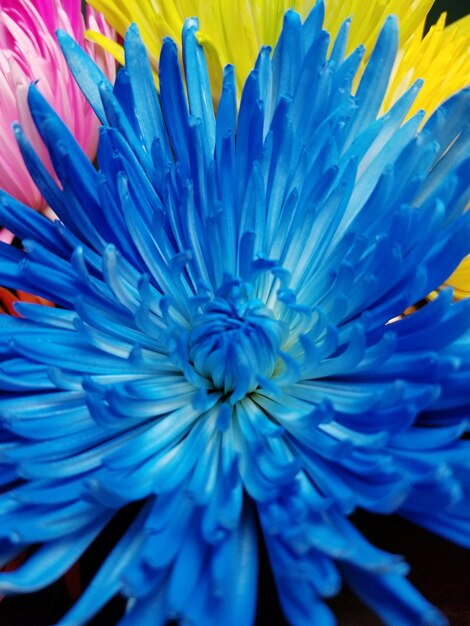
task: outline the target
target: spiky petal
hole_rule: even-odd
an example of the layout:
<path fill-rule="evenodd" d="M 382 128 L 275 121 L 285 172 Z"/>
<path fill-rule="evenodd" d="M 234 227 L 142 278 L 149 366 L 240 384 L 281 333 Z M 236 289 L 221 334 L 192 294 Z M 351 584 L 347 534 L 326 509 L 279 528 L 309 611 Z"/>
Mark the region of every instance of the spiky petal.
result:
<path fill-rule="evenodd" d="M 425 84 L 410 110 L 411 114 L 423 107 L 430 115 L 445 99 L 470 83 L 470 58 L 468 51 L 470 36 L 470 16 L 450 26 L 445 26 L 446 15 L 442 14 L 438 24 L 423 38 L 426 16 L 433 4 L 432 0 L 413 2 L 402 0 L 364 2 L 360 0 L 324 0 L 325 12 L 325 27 L 335 38 L 338 33 L 337 52 L 345 46 L 348 54 L 360 45 L 365 45 L 367 59 L 374 46 L 381 26 L 386 15 L 398 15 L 400 26 L 399 36 L 400 48 L 383 105 L 387 111 L 416 79 L 423 77 Z M 315 0 L 247 0 L 241 3 L 222 3 L 217 0 L 182 0 L 157 3 L 152 0 L 130 0 L 124 3 L 117 0 L 88 0 L 89 4 L 102 12 L 122 36 L 132 21 L 137 22 L 149 52 L 154 71 L 158 72 L 158 59 L 163 40 L 167 36 L 179 38 L 184 19 L 196 16 L 200 19 L 201 29 L 197 36 L 207 55 L 212 85 L 212 95 L 216 101 L 221 91 L 223 68 L 229 62 L 237 65 L 237 83 L 240 92 L 256 58 L 261 45 L 274 45 L 280 34 L 284 12 L 289 8 L 295 9 L 305 18 L 315 4 Z M 123 49 L 99 33 L 90 31 L 88 35 L 91 40 L 97 42 L 122 61 Z M 350 17 L 351 23 L 344 22 Z"/>
<path fill-rule="evenodd" d="M 0 545 L 7 561 L 31 544 L 38 548 L 20 569 L 0 575 L 0 592 L 27 593 L 46 585 L 70 568 L 120 508 L 137 501 L 137 514 L 62 624 L 83 624 L 118 592 L 129 599 L 121 625 L 165 624 L 168 617 L 206 626 L 253 624 L 257 573 L 256 515 L 264 535 L 283 608 L 291 625 L 335 623 L 323 599 L 336 593 L 344 577 L 389 625 L 445 624 L 445 618 L 406 581 L 407 564 L 369 544 L 347 517 L 358 507 L 380 515 L 397 512 L 463 545 L 469 545 L 469 442 L 460 438 L 466 427 L 470 365 L 469 302 L 453 303 L 450 290 L 403 319 L 400 314 L 440 284 L 469 250 L 470 214 L 463 212 L 469 193 L 470 91 L 458 93 L 419 131 L 422 114 L 403 123 L 420 85 L 413 86 L 384 117 L 378 117 L 399 42 L 396 19 L 388 18 L 354 97 L 351 87 L 364 50 L 328 58 L 328 41 L 317 5 L 305 22 L 289 11 L 275 52 L 263 48 L 245 86 L 238 113 L 234 69 L 227 66 L 217 116 L 212 107 L 207 69 L 194 20 L 187 21 L 183 34 L 184 81 L 174 41 L 165 40 L 160 57 L 160 95 L 155 91 L 151 68 L 135 25 L 125 40 L 126 64 L 113 87 L 70 38 L 59 36 L 68 61 L 102 123 L 97 172 L 34 86 L 28 95 L 32 116 L 51 156 L 61 186 L 55 184 L 18 128 L 20 147 L 40 189 L 61 221 L 54 224 L 3 195 L 0 217 L 24 241 L 24 252 L 1 246 L 0 280 L 56 301 L 60 308 L 17 303 L 22 318 L 0 316 L 1 388 L 0 409 L 3 494 L 0 500 Z"/>
<path fill-rule="evenodd" d="M 2 0 L 0 14 L 0 96 L 2 105 L 0 111 L 0 187 L 22 202 L 36 209 L 45 209 L 45 202 L 30 176 L 22 160 L 12 128 L 14 122 L 20 121 L 26 134 L 36 150 L 47 163 L 47 152 L 36 130 L 27 106 L 27 92 L 31 81 L 37 81 L 39 90 L 54 107 L 90 159 L 95 157 L 98 137 L 98 123 L 93 113 L 74 81 L 60 51 L 55 34 L 58 28 L 65 30 L 99 62 L 108 77 L 113 80 L 115 74 L 114 63 L 101 49 L 86 42 L 84 38 L 85 25 L 81 12 L 80 0 Z M 88 9 L 87 16 L 87 26 L 92 27 L 108 37 L 112 37 L 112 32 L 103 17 Z M 4 230 L 0 235 L 1 240 L 11 240 Z"/>

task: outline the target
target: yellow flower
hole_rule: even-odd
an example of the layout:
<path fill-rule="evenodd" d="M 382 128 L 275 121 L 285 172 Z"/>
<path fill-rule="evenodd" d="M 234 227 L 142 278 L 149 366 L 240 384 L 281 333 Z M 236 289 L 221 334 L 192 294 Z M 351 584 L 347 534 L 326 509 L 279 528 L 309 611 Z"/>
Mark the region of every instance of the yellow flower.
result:
<path fill-rule="evenodd" d="M 176 0 L 172 1 L 142 0 L 88 0 L 89 4 L 103 13 L 111 25 L 123 36 L 131 21 L 137 22 L 156 71 L 163 37 L 169 36 L 179 40 L 184 20 L 188 17 L 197 16 L 200 21 L 199 41 L 204 48 L 208 59 L 215 101 L 220 94 L 223 68 L 227 63 L 235 63 L 239 92 L 253 64 L 261 45 L 274 45 L 280 32 L 285 11 L 292 6 L 305 18 L 316 0 L 247 0 L 235 3 L 231 0 Z M 423 39 L 424 22 L 434 0 L 382 0 L 365 2 L 361 0 L 325 0 L 326 11 L 325 27 L 334 38 L 344 20 L 352 16 L 348 48 L 350 52 L 362 42 L 370 52 L 386 15 L 393 13 L 398 14 L 400 25 L 400 52 L 385 104 L 387 109 L 417 77 L 425 78 L 425 84 L 418 98 L 414 109 L 423 108 L 429 113 L 451 94 L 470 82 L 470 57 L 468 53 L 470 30 L 470 16 L 450 26 L 445 27 L 445 14 Z M 105 47 L 122 63 L 123 52 L 120 46 L 95 32 L 88 32 L 89 38 Z"/>

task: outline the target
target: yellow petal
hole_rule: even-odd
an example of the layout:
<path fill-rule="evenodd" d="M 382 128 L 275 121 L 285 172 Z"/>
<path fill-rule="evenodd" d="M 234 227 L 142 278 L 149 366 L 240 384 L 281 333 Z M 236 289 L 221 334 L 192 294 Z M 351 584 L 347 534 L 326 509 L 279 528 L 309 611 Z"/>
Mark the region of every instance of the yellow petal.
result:
<path fill-rule="evenodd" d="M 418 96 L 412 109 L 410 115 L 423 108 L 430 115 L 445 99 L 470 83 L 470 15 L 448 26 L 445 26 L 446 15 L 444 13 L 438 21 L 429 31 L 424 38 L 411 38 L 407 46 L 402 49 L 395 70 L 384 105 L 386 111 L 417 78 L 423 78 L 426 83 Z"/>
<path fill-rule="evenodd" d="M 137 22 L 151 57 L 152 64 L 156 72 L 162 41 L 167 35 L 179 41 L 184 20 L 197 15 L 200 21 L 199 41 L 205 49 L 210 70 L 214 101 L 217 102 L 221 88 L 223 67 L 229 63 L 235 63 L 239 93 L 254 62 L 261 45 L 274 45 L 279 35 L 285 10 L 293 6 L 305 19 L 316 0 L 245 0 L 236 4 L 231 0 L 179 0 L 160 2 L 153 0 L 88 0 L 90 5 L 103 13 L 109 22 L 123 37 L 130 22 Z M 348 47 L 350 52 L 362 43 L 370 53 L 386 15 L 398 14 L 400 25 L 400 52 L 384 106 L 386 111 L 417 78 L 425 78 L 425 84 L 412 111 L 424 108 L 429 114 L 450 95 L 470 82 L 470 55 L 468 51 L 470 34 L 470 16 L 450 26 L 445 27 L 445 16 L 422 38 L 426 16 L 434 0 L 380 0 L 368 2 L 361 0 L 325 0 L 326 10 L 325 27 L 334 38 L 344 20 L 350 16 L 352 20 Z M 122 63 L 123 53 L 118 46 L 101 39 L 102 45 Z M 97 42 L 96 36 L 89 33 L 90 38 Z"/>
<path fill-rule="evenodd" d="M 89 30 L 85 31 L 85 35 L 88 40 L 99 45 L 100 46 L 114 57 L 115 57 L 119 64 L 124 65 L 124 52 L 122 47 L 115 41 L 109 38 L 98 32 Z"/>
<path fill-rule="evenodd" d="M 454 297 L 457 299 L 461 299 L 470 296 L 470 255 L 464 259 L 464 260 L 453 274 L 449 278 L 445 283 L 454 287 Z"/>

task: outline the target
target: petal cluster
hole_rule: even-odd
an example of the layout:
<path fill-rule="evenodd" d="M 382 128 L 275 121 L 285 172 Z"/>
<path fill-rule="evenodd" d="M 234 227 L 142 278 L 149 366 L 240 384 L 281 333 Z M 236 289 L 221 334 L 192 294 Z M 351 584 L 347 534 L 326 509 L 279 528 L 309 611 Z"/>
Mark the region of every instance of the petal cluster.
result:
<path fill-rule="evenodd" d="M 450 25 L 446 25 L 446 14 L 442 14 L 436 24 L 431 27 L 424 37 L 420 31 L 415 34 L 401 51 L 391 78 L 389 89 L 384 102 L 384 109 L 388 110 L 392 105 L 417 78 L 423 78 L 425 82 L 425 87 L 411 109 L 410 113 L 414 113 L 421 108 L 431 113 L 440 103 L 460 89 L 470 85 L 470 15 L 465 17 Z"/>
<path fill-rule="evenodd" d="M 383 21 L 387 15 L 396 14 L 399 19 L 400 29 L 399 36 L 400 46 L 382 106 L 386 112 L 417 79 L 424 78 L 424 85 L 409 111 L 409 117 L 421 109 L 431 113 L 448 97 L 470 84 L 470 15 L 446 27 L 446 15 L 442 14 L 437 24 L 424 36 L 425 18 L 433 4 L 432 0 L 409 2 L 402 0 L 364 2 L 360 0 L 326 0 L 325 28 L 335 36 L 346 19 L 352 18 L 347 45 L 349 53 L 362 44 L 366 48 L 365 61 L 372 49 Z M 290 6 L 306 17 L 314 4 L 314 0 L 277 1 L 267 0 L 248 0 L 242 4 L 235 4 L 194 0 L 175 2 L 156 3 L 151 0 L 121 2 L 117 0 L 88 0 L 89 4 L 102 12 L 122 36 L 131 22 L 136 21 L 139 25 L 155 72 L 158 73 L 158 58 L 163 40 L 168 35 L 178 40 L 185 17 L 199 16 L 201 29 L 198 33 L 198 41 L 204 48 L 208 61 L 212 87 L 212 96 L 216 102 L 220 94 L 224 65 L 235 62 L 237 69 L 237 82 L 240 93 L 261 45 L 274 45 L 280 33 L 284 13 Z M 465 260 L 460 271 L 448 281 L 455 291 L 455 298 L 467 297 L 470 293 L 469 260 Z M 89 39 L 101 45 L 123 63 L 123 49 L 100 32 L 88 32 Z M 364 63 L 355 78 L 357 84 Z"/>
<path fill-rule="evenodd" d="M 291 7 L 306 18 L 314 4 L 314 0 L 248 0 L 235 4 L 201 0 L 186 0 L 157 3 L 151 0 L 121 2 L 117 0 L 88 0 L 89 4 L 102 12 L 121 36 L 132 21 L 138 22 L 154 69 L 158 73 L 158 60 L 163 40 L 167 36 L 179 39 L 184 20 L 198 15 L 201 29 L 198 33 L 198 41 L 204 48 L 211 78 L 213 99 L 217 100 L 220 93 L 224 65 L 234 63 L 237 68 L 237 83 L 240 92 L 256 58 L 261 45 L 274 45 L 280 34 L 284 12 Z M 413 2 L 402 0 L 364 2 L 360 0 L 325 0 L 325 27 L 334 37 L 338 34 L 345 20 L 352 18 L 347 46 L 348 54 L 362 44 L 366 49 L 366 60 L 374 45 L 382 23 L 387 15 L 395 14 L 399 17 L 400 30 L 399 34 L 400 48 L 390 79 L 390 85 L 383 103 L 384 110 L 388 110 L 416 79 L 423 78 L 426 82 L 409 113 L 425 108 L 430 114 L 449 96 L 470 83 L 470 58 L 469 52 L 470 16 L 450 26 L 445 26 L 446 15 L 442 14 L 438 24 L 423 38 L 426 16 L 433 4 L 432 0 Z M 123 49 L 99 33 L 89 31 L 88 38 L 101 44 L 123 62 Z"/>
<path fill-rule="evenodd" d="M 88 156 L 94 159 L 98 136 L 98 121 L 71 76 L 56 39 L 55 32 L 58 28 L 65 30 L 99 62 L 110 79 L 114 78 L 114 64 L 102 51 L 85 42 L 84 36 L 85 26 L 81 12 L 80 0 L 5 0 L 1 2 L 0 21 L 0 90 L 2 101 L 0 116 L 0 186 L 22 202 L 36 209 L 44 209 L 45 203 L 22 161 L 12 128 L 14 122 L 20 121 L 25 132 L 43 159 L 47 162 L 47 152 L 32 121 L 27 104 L 27 91 L 31 81 L 38 81 L 38 88 L 62 118 Z M 87 25 L 111 37 L 111 30 L 102 17 L 88 10 Z"/>
<path fill-rule="evenodd" d="M 24 251 L 0 245 L 0 281 L 9 288 L 20 288 L 58 303 L 56 309 L 29 302 L 15 305 L 22 317 L 0 316 L 0 483 L 0 547 L 6 562 L 33 545 L 35 550 L 17 571 L 0 573 L 0 593 L 27 593 L 47 585 L 71 567 L 120 509 L 126 508 L 132 520 L 62 624 L 84 624 L 116 593 L 129 599 L 120 626 L 162 624 L 172 618 L 203 626 L 253 624 L 255 611 L 258 552 L 257 525 L 263 533 L 284 612 L 291 625 L 330 625 L 335 619 L 324 600 L 338 592 L 343 578 L 389 625 L 445 624 L 447 620 L 408 583 L 404 560 L 373 547 L 348 519 L 357 507 L 380 515 L 396 512 L 460 544 L 469 546 L 469 441 L 460 439 L 467 427 L 470 366 L 469 301 L 453 303 L 450 289 L 404 318 L 402 312 L 421 301 L 450 275 L 469 248 L 470 214 L 463 212 L 469 197 L 470 90 L 457 93 L 423 125 L 423 112 L 405 122 L 422 83 L 413 84 L 385 115 L 380 114 L 399 45 L 396 18 L 388 17 L 352 96 L 364 52 L 363 46 L 347 54 L 348 21 L 332 44 L 323 26 L 324 6 L 319 1 L 303 23 L 298 13 L 288 11 L 275 51 L 263 47 L 241 93 L 239 110 L 234 68 L 227 65 L 216 115 L 213 108 L 209 75 L 194 18 L 183 29 L 183 75 L 175 42 L 164 40 L 159 61 L 160 93 L 155 88 L 151 66 L 135 25 L 125 39 L 125 63 L 114 86 L 66 33 L 58 35 L 69 64 L 101 122 L 97 171 L 35 86 L 28 91 L 31 115 L 51 158 L 58 184 L 19 127 L 19 146 L 36 184 L 60 221 L 53 223 L 2 193 L 0 221 L 23 240 Z"/>

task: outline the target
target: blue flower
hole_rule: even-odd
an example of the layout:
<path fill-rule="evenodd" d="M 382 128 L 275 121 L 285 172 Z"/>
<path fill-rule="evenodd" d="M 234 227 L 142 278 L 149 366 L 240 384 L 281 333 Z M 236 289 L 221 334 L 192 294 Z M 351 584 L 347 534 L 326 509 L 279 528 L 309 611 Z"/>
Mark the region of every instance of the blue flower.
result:
<path fill-rule="evenodd" d="M 97 171 L 33 85 L 29 93 L 30 108 L 58 176 L 56 184 L 17 126 L 17 138 L 29 170 L 60 221 L 53 223 L 2 194 L 0 222 L 23 240 L 24 251 L 1 245 L 0 282 L 55 301 L 57 308 L 18 303 L 22 318 L 0 316 L 0 482 L 0 548 L 5 561 L 31 547 L 34 551 L 17 571 L 0 574 L 0 593 L 27 593 L 50 584 L 75 562 L 121 508 L 136 502 L 137 512 L 84 593 L 60 624 L 83 625 L 116 593 L 129 599 L 120 626 L 163 625 L 169 617 L 199 626 L 253 625 L 257 583 L 257 525 L 262 529 L 285 616 L 293 626 L 334 624 L 334 617 L 323 600 L 337 593 L 343 578 L 389 625 L 446 624 L 445 618 L 409 584 L 404 561 L 369 544 L 348 518 L 357 508 L 381 515 L 395 512 L 458 543 L 470 546 L 470 442 L 461 439 L 469 412 L 470 337 L 467 331 L 470 301 L 454 303 L 448 290 L 407 316 L 401 314 L 440 285 L 470 250 L 470 213 L 464 213 L 469 191 L 470 90 L 457 94 L 432 116 L 420 132 L 421 113 L 404 122 L 421 84 L 414 85 L 385 116 L 378 117 L 397 49 L 396 19 L 388 18 L 354 96 L 351 91 L 364 49 L 343 58 L 349 22 L 345 23 L 329 54 L 320 1 L 303 25 L 295 12 L 288 12 L 276 50 L 262 49 L 237 107 L 234 67 L 226 67 L 218 112 L 214 113 L 204 55 L 196 40 L 197 20 L 188 20 L 183 31 L 184 80 L 175 43 L 166 39 L 161 54 L 159 96 L 137 28 L 131 26 L 125 41 L 126 64 L 113 88 L 89 58 L 63 32 L 59 36 L 71 69 L 102 123 Z"/>

